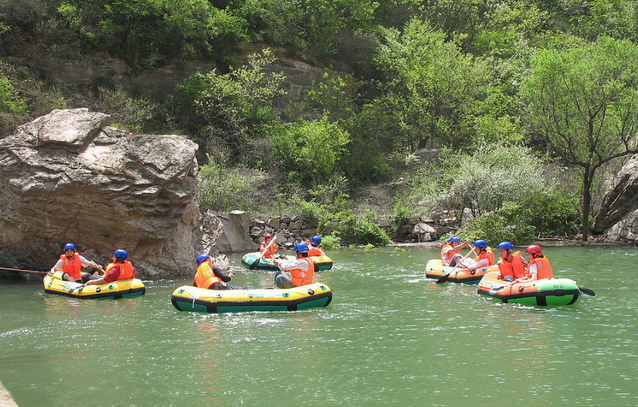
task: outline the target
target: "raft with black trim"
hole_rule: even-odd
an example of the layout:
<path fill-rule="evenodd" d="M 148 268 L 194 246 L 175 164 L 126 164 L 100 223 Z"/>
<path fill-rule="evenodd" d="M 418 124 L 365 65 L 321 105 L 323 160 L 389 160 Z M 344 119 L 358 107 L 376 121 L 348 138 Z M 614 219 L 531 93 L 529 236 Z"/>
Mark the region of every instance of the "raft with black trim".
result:
<path fill-rule="evenodd" d="M 92 299 L 109 298 L 113 299 L 122 298 L 130 298 L 140 296 L 145 293 L 145 287 L 142 281 L 137 279 L 118 280 L 107 284 L 91 285 L 86 285 L 74 282 L 70 282 L 62 279 L 62 272 L 56 272 L 51 276 L 46 275 L 43 280 L 44 287 L 44 291 L 48 293 L 64 295 L 77 298 Z"/>
<path fill-rule="evenodd" d="M 255 263 L 259 256 L 260 252 L 252 252 L 244 255 L 241 260 L 242 265 L 247 268 L 253 270 L 261 270 L 274 271 L 278 269 L 273 259 L 261 258 L 254 267 L 250 266 Z M 315 271 L 320 271 L 329 270 L 333 267 L 333 263 L 332 259 L 325 255 L 323 256 L 313 256 L 309 257 L 315 265 Z M 294 260 L 295 256 L 284 256 L 281 260 Z"/>
<path fill-rule="evenodd" d="M 490 272 L 484 276 L 479 283 L 477 292 L 484 296 L 491 297 L 502 303 L 513 303 L 534 306 L 549 306 L 572 305 L 576 303 L 580 297 L 580 290 L 575 281 L 567 278 L 556 278 L 510 283 L 498 279 L 499 272 Z"/>
<path fill-rule="evenodd" d="M 214 290 L 198 288 L 193 286 L 182 286 L 173 291 L 171 300 L 174 307 L 181 311 L 216 313 L 225 313 L 255 311 L 288 311 L 299 310 L 317 307 L 327 307 L 332 299 L 332 290 L 326 285 L 319 282 L 307 285 L 286 289 L 279 289 L 275 288 L 267 289 L 223 290 Z"/>
<path fill-rule="evenodd" d="M 470 271 L 470 270 L 459 267 L 456 268 L 443 265 L 441 259 L 432 259 L 426 264 L 425 273 L 426 278 L 437 279 L 437 280 L 450 273 L 447 281 L 451 282 L 469 284 L 478 284 L 485 274 L 494 270 L 498 270 L 498 266 L 494 265 Z"/>

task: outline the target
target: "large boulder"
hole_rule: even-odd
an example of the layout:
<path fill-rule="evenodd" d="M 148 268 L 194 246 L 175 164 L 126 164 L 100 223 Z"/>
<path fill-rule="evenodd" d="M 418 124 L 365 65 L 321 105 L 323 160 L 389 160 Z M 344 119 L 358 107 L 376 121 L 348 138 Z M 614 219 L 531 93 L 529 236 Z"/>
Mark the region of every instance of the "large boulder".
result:
<path fill-rule="evenodd" d="M 61 252 L 61 247 L 69 241 L 78 244 L 83 254 L 103 264 L 109 262 L 114 248 L 127 249 L 140 277 L 155 278 L 192 273 L 194 256 L 201 237 L 198 208 L 195 202 L 197 183 L 196 143 L 175 135 L 154 136 L 133 134 L 109 126 L 111 116 L 80 109 L 54 111 L 18 128 L 13 135 L 0 140 L 0 261 L 4 267 L 48 269 L 52 266 Z"/>
<path fill-rule="evenodd" d="M 638 239 L 638 155 L 634 155 L 626 162 L 618 174 L 614 181 L 613 186 L 605 196 L 601 206 L 601 209 L 596 217 L 592 227 L 592 231 L 597 234 L 604 234 L 609 240 L 624 241 L 635 243 Z"/>

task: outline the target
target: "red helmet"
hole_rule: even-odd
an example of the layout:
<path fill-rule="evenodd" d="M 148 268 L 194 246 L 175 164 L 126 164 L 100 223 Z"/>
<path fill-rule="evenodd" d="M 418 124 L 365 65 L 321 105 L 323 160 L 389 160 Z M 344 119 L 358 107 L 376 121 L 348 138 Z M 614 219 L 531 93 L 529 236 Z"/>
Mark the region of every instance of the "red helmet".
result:
<path fill-rule="evenodd" d="M 538 255 L 542 254 L 541 247 L 537 245 L 531 245 L 527 247 L 525 251 L 526 253 L 534 255 Z"/>
<path fill-rule="evenodd" d="M 264 238 L 271 238 L 273 237 L 272 234 L 268 233 L 264 235 Z"/>

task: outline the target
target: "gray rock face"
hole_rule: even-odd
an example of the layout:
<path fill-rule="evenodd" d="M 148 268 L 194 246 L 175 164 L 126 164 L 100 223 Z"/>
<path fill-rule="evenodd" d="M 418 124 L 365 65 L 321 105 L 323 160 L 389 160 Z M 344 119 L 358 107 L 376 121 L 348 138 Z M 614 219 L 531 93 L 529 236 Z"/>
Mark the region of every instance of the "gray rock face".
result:
<path fill-rule="evenodd" d="M 619 173 L 614 183 L 615 186 L 608 192 L 603 201 L 600 211 L 596 217 L 592 229 L 593 232 L 599 234 L 605 234 L 607 239 L 619 241 L 627 241 L 635 244 L 638 237 L 638 157 L 635 155 L 628 160 Z"/>
<path fill-rule="evenodd" d="M 195 202 L 197 164 L 195 160 L 196 144 L 180 136 L 158 136 L 136 135 L 109 126 L 110 118 L 107 114 L 89 112 L 86 108 L 54 111 L 18 128 L 15 134 L 0 141 L 0 257 L 7 267 L 49 269 L 59 256 L 63 245 L 68 242 L 77 243 L 83 255 L 103 264 L 109 262 L 114 249 L 127 249 L 140 277 L 153 278 L 192 273 L 194 256 L 201 237 L 198 208 Z"/>

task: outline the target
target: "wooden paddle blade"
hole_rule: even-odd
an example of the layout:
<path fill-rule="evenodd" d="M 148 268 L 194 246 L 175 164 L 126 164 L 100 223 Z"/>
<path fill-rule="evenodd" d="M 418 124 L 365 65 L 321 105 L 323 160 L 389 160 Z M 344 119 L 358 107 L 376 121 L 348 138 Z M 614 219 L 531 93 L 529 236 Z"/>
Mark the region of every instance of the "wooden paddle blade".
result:
<path fill-rule="evenodd" d="M 440 284 L 445 283 L 448 279 L 451 273 L 448 273 L 436 281 L 436 284 Z"/>
<path fill-rule="evenodd" d="M 582 287 L 578 287 L 581 292 L 585 294 L 590 296 L 594 296 L 596 295 L 594 291 L 593 290 Z"/>

